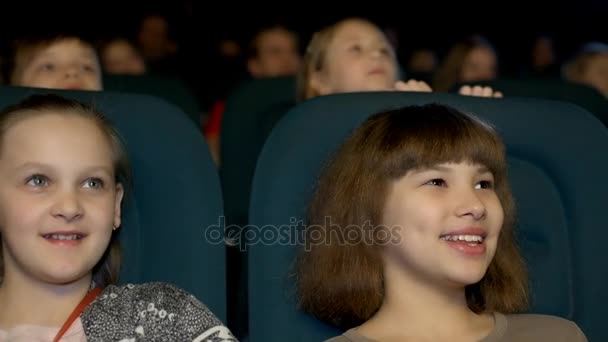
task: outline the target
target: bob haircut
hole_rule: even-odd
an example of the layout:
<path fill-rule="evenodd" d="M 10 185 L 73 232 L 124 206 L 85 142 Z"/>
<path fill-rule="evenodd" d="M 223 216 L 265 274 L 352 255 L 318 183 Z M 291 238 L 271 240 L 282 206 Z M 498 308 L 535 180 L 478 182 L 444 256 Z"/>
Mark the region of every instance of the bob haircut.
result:
<path fill-rule="evenodd" d="M 301 251 L 296 261 L 297 292 L 301 309 L 344 330 L 360 325 L 369 319 L 381 306 L 384 295 L 382 245 L 376 235 L 382 224 L 382 215 L 391 183 L 406 175 L 409 171 L 448 162 L 470 162 L 486 166 L 493 173 L 496 192 L 504 210 L 504 222 L 498 241 L 496 253 L 484 276 L 479 282 L 466 286 L 465 290 L 468 307 L 476 313 L 500 311 L 506 314 L 526 309 L 528 302 L 527 272 L 514 238 L 514 205 L 507 177 L 505 147 L 492 127 L 478 119 L 443 105 L 431 104 L 423 106 L 411 106 L 376 114 L 367 119 L 343 144 L 323 171 L 308 209 L 306 238 L 312 240 L 312 226 L 319 228 L 325 237 L 346 236 L 344 228 L 358 227 L 361 236 L 372 236 L 371 243 L 360 240 L 341 243 L 336 239 L 320 244 L 307 244 L 307 248 Z"/>

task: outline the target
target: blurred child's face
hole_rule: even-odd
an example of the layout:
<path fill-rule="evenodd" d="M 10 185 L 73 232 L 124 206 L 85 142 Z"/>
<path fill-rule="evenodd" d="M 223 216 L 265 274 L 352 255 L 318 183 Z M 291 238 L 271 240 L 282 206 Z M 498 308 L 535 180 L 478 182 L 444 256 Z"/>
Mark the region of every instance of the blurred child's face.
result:
<path fill-rule="evenodd" d="M 145 18 L 141 24 L 141 25 L 138 37 L 138 41 L 143 53 L 146 58 L 157 59 L 163 58 L 168 54 L 173 53 L 176 47 L 174 42 L 171 41 L 169 35 L 169 25 L 165 17 L 153 15 Z"/>
<path fill-rule="evenodd" d="M 45 284 L 68 284 L 80 281 L 89 281 L 92 269 L 102 257 L 109 244 L 114 226 L 120 226 L 120 205 L 123 193 L 122 186 L 115 182 L 113 151 L 107 138 L 93 120 L 75 115 L 52 112 L 23 119 L 11 125 L 2 138 L 0 153 L 0 217 L 5 275 L 17 279 Z"/>
<path fill-rule="evenodd" d="M 492 49 L 485 47 L 476 47 L 471 50 L 465 59 L 464 63 L 461 70 L 461 82 L 482 81 L 492 80 L 496 78 L 496 72 L 497 66 L 496 55 Z"/>
<path fill-rule="evenodd" d="M 534 45 L 532 55 L 533 61 L 533 66 L 538 67 L 545 67 L 554 63 L 554 53 L 552 41 L 548 38 L 544 37 L 539 37 L 536 41 Z"/>
<path fill-rule="evenodd" d="M 347 92 L 380 91 L 393 89 L 397 78 L 397 65 L 394 52 L 384 34 L 375 27 L 363 21 L 351 20 L 342 24 L 337 30 L 327 49 L 322 69 L 311 74 L 311 87 L 317 90 L 320 95 Z"/>
<path fill-rule="evenodd" d="M 17 63 L 28 63 L 21 68 L 22 72 L 16 76 L 15 85 L 30 87 L 60 89 L 89 90 L 102 90 L 102 85 L 100 67 L 95 50 L 88 45 L 77 39 L 63 39 L 52 43 L 39 50 L 27 61 L 17 61 Z"/>
<path fill-rule="evenodd" d="M 608 53 L 600 54 L 593 57 L 589 62 L 582 77 L 583 77 L 583 82 L 595 88 L 605 96 L 608 97 Z"/>
<path fill-rule="evenodd" d="M 430 50 L 425 49 L 416 50 L 411 56 L 408 66 L 408 71 L 416 72 L 429 73 L 433 72 L 436 68 L 437 60 L 434 52 Z"/>
<path fill-rule="evenodd" d="M 145 73 L 145 65 L 143 59 L 135 49 L 128 41 L 122 40 L 115 40 L 107 45 L 104 50 L 101 57 L 102 57 L 104 71 L 110 74 L 137 75 L 141 75 Z"/>
<path fill-rule="evenodd" d="M 283 29 L 273 29 L 262 33 L 258 39 L 257 46 L 258 56 L 249 61 L 249 70 L 253 77 L 258 78 L 296 75 L 300 64 L 300 57 L 298 52 L 297 41 L 293 33 Z"/>

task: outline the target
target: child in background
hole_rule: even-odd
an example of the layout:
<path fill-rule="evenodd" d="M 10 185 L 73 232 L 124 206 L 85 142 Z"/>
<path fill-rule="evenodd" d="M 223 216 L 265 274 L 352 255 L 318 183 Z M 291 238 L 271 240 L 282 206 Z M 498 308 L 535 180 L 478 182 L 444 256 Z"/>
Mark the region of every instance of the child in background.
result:
<path fill-rule="evenodd" d="M 349 18 L 324 28 L 315 34 L 308 45 L 298 79 L 298 98 L 302 100 L 322 95 L 349 92 L 378 91 L 387 91 L 394 90 L 430 92 L 431 88 L 426 83 L 413 80 L 405 82 L 399 80 L 399 68 L 394 50 L 384 33 L 374 24 L 364 19 L 356 18 Z"/>
<path fill-rule="evenodd" d="M 247 68 L 250 75 L 254 78 L 265 78 L 287 76 L 292 76 L 296 74 L 300 65 L 299 42 L 297 35 L 285 27 L 277 25 L 262 29 L 254 36 L 250 44 L 247 63 Z"/>
<path fill-rule="evenodd" d="M 449 91 L 454 86 L 461 82 L 468 82 L 489 81 L 494 80 L 497 76 L 498 63 L 496 53 L 494 49 L 488 41 L 481 37 L 477 36 L 473 36 L 453 45 L 442 62 L 434 77 L 433 88 L 438 91 Z"/>
<path fill-rule="evenodd" d="M 273 25 L 261 29 L 255 33 L 250 41 L 247 60 L 247 69 L 249 74 L 252 78 L 257 79 L 292 76 L 297 74 L 301 60 L 299 53 L 299 41 L 296 33 L 281 25 Z M 222 100 L 214 103 L 210 111 L 208 122 L 204 126 L 204 134 L 214 160 L 219 166 L 220 154 L 220 140 L 221 124 L 226 103 Z"/>
<path fill-rule="evenodd" d="M 571 82 L 582 84 L 593 88 L 599 92 L 608 99 L 608 44 L 597 42 L 585 44 L 578 53 L 570 62 L 566 63 L 563 69 L 565 79 Z"/>
<path fill-rule="evenodd" d="M 12 55 L 7 63 L 6 78 L 11 85 L 29 87 L 59 89 L 84 90 L 103 90 L 101 71 L 96 51 L 91 44 L 75 36 L 61 36 L 41 37 L 18 40 L 13 45 Z"/>
<path fill-rule="evenodd" d="M 142 75 L 146 73 L 146 67 L 142 56 L 133 44 L 127 38 L 116 38 L 110 40 L 101 46 L 100 50 L 101 64 L 105 73 L 115 75 Z"/>

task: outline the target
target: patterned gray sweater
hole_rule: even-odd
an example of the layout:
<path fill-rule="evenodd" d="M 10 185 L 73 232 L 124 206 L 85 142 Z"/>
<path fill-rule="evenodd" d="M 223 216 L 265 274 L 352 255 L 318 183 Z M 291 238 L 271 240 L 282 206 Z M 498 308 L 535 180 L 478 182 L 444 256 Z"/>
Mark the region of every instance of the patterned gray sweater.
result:
<path fill-rule="evenodd" d="M 148 283 L 139 285 L 108 286 L 103 291 L 80 315 L 87 341 L 181 341 L 212 342 L 237 341 L 230 332 L 212 312 L 192 295 L 172 285 L 164 283 Z"/>

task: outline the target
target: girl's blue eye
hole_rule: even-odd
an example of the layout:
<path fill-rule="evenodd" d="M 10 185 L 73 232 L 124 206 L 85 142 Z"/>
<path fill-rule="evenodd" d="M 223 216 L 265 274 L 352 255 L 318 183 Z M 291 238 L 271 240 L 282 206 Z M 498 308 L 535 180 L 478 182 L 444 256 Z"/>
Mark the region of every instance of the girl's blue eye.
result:
<path fill-rule="evenodd" d="M 104 183 L 101 179 L 97 178 L 90 178 L 85 181 L 85 187 L 95 189 L 99 189 L 103 188 L 104 184 Z"/>
<path fill-rule="evenodd" d="M 26 184 L 36 187 L 40 187 L 48 185 L 49 181 L 48 178 L 42 175 L 36 174 L 28 178 Z"/>

